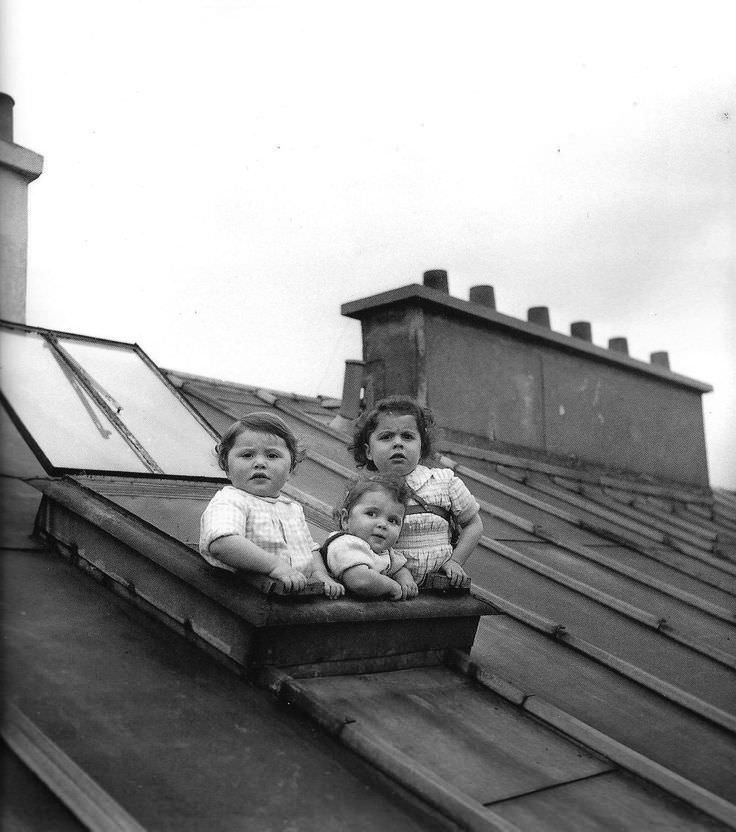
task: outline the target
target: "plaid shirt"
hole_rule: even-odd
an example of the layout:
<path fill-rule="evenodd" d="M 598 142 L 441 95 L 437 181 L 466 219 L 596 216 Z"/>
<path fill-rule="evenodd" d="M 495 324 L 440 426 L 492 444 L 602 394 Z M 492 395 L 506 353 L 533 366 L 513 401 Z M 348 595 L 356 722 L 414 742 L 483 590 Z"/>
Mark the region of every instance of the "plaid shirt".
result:
<path fill-rule="evenodd" d="M 453 549 L 449 541 L 448 522 L 431 512 L 406 515 L 395 549 L 397 553 L 407 557 L 407 567 L 417 583 L 421 585 L 428 574 L 438 571 L 452 556 Z M 419 464 L 405 479 L 408 485 L 428 504 L 441 506 L 456 515 L 461 525 L 468 522 L 479 510 L 479 505 L 464 483 L 447 468 L 429 468 Z M 410 500 L 410 504 L 416 504 L 415 500 Z"/>
<path fill-rule="evenodd" d="M 211 499 L 202 516 L 200 526 L 200 554 L 210 564 L 233 572 L 238 571 L 214 557 L 208 550 L 213 541 L 226 536 L 240 535 L 248 539 L 267 552 L 278 556 L 306 575 L 312 570 L 312 551 L 317 548 L 308 529 L 301 505 L 282 495 L 275 498 L 258 497 L 232 486 L 225 486 Z"/>

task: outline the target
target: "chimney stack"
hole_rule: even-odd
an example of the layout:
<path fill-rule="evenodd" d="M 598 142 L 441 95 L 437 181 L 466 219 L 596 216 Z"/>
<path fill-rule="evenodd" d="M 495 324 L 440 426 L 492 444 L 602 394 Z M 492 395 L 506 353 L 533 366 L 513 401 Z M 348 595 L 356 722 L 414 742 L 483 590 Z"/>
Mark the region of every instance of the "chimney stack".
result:
<path fill-rule="evenodd" d="M 667 351 L 658 351 L 650 354 L 650 362 L 655 365 L 668 369 L 670 369 L 669 356 Z"/>
<path fill-rule="evenodd" d="M 344 304 L 341 313 L 361 321 L 364 368 L 363 386 L 366 405 L 392 393 L 411 396 L 434 409 L 439 438 L 467 445 L 513 452 L 531 452 L 553 462 L 574 455 L 580 462 L 707 487 L 708 478 L 701 396 L 712 389 L 709 385 L 667 371 L 664 353 L 652 354 L 652 365 L 629 357 L 626 338 L 611 338 L 607 348 L 592 343 L 592 323 L 578 320 L 570 325 L 571 336 L 551 330 L 547 307 L 530 307 L 527 322 L 501 313 L 489 304 L 491 286 L 472 287 L 469 301 L 446 294 L 446 271 L 426 272 L 424 285 L 412 284 Z"/>
<path fill-rule="evenodd" d="M 3 318 L 19 323 L 26 323 L 26 287 L 28 232 L 28 185 L 42 173 L 43 157 L 13 142 L 13 98 L 5 93 L 0 93 L 0 275 L 0 308 Z"/>

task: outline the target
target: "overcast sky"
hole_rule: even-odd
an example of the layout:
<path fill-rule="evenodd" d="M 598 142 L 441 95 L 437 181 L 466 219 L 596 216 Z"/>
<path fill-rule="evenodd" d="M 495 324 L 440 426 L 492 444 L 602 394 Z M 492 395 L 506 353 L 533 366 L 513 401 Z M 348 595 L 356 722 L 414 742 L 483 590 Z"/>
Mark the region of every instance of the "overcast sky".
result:
<path fill-rule="evenodd" d="M 716 391 L 703 397 L 712 483 L 735 488 L 736 330 L 736 69 L 731 2 L 374 2 L 203 0 L 63 0 L 3 0 L 2 89 L 15 98 L 15 141 L 45 156 L 45 173 L 30 186 L 28 323 L 139 343 L 160 366 L 307 394 L 340 395 L 344 359 L 361 357 L 359 322 L 340 317 L 340 303 L 417 281 L 427 268 L 447 268 L 452 294 L 465 299 L 472 284 L 493 284 L 499 311 L 524 319 L 529 306 L 549 305 L 553 329 L 568 334 L 571 321 L 591 320 L 595 344 L 626 335 L 632 357 L 647 360 L 654 350 L 668 350 L 673 371 L 713 384 Z"/>

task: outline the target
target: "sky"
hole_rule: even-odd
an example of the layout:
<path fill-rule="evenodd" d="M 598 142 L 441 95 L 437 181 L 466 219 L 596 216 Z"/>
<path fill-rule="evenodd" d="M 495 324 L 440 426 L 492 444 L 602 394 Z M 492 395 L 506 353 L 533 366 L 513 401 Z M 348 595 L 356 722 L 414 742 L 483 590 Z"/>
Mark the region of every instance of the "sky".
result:
<path fill-rule="evenodd" d="M 648 362 L 650 351 L 668 350 L 673 371 L 714 385 L 703 401 L 712 485 L 736 488 L 736 372 L 736 65 L 730 2 L 483 2 L 280 0 L 63 0 L 2 0 L 0 89 L 15 98 L 15 141 L 44 156 L 44 173 L 29 189 L 28 323 L 140 344 L 159 366 L 303 394 L 340 396 L 345 358 L 361 358 L 360 324 L 339 315 L 340 303 L 422 280 L 425 269 L 447 268 L 451 295 L 466 299 L 471 285 L 493 284 L 499 312 L 524 319 L 529 306 L 549 305 L 553 329 L 568 334 L 571 321 L 590 320 L 595 344 L 606 346 L 610 337 L 627 336 L 631 356 Z"/>

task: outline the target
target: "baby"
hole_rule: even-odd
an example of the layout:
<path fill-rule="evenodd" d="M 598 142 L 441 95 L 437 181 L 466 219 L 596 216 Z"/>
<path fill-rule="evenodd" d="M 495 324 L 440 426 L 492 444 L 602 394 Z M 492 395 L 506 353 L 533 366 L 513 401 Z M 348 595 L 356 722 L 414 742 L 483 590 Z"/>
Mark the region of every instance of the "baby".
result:
<path fill-rule="evenodd" d="M 333 599 L 345 593 L 344 587 L 328 575 L 317 545 L 311 537 L 301 505 L 281 494 L 281 490 L 302 457 L 295 436 L 279 417 L 267 412 L 254 412 L 234 423 L 223 436 L 216 449 L 220 466 L 227 474 L 232 484 L 221 489 L 212 499 L 202 515 L 200 526 L 200 553 L 209 564 L 231 572 L 242 571 L 264 574 L 282 582 L 287 592 L 298 592 L 306 586 L 308 576 L 323 583 L 325 595 Z"/>
<path fill-rule="evenodd" d="M 321 549 L 330 573 L 355 594 L 367 598 L 388 598 L 392 600 L 403 600 L 417 595 L 418 588 L 406 566 L 406 558 L 391 549 L 399 536 L 410 492 L 400 479 L 375 476 L 358 481 L 349 488 L 342 506 L 334 512 L 342 530 L 329 535 Z"/>

